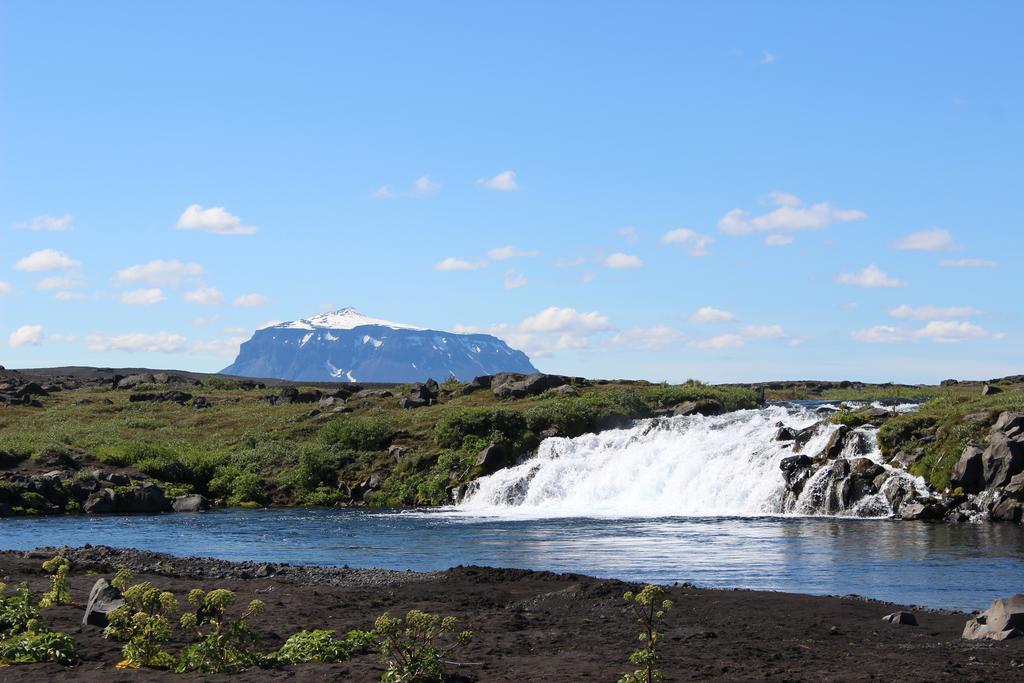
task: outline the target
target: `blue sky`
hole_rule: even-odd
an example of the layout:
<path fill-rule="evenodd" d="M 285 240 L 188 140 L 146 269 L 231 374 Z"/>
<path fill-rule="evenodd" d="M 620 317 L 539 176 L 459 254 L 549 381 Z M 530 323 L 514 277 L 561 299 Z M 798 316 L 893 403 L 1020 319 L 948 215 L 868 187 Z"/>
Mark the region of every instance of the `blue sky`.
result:
<path fill-rule="evenodd" d="M 920 381 L 1023 373 L 1019 262 L 1024 246 L 1019 206 L 1024 152 L 1024 59 L 1018 35 L 1024 12 L 1020 3 L 598 3 L 198 3 L 85 3 L 0 1 L 0 362 L 10 368 L 76 364 L 217 370 L 229 364 L 240 341 L 265 322 L 306 317 L 329 307 L 355 306 L 368 315 L 443 329 L 492 331 L 528 352 L 542 370 L 594 376 L 727 381 L 802 378 Z"/>

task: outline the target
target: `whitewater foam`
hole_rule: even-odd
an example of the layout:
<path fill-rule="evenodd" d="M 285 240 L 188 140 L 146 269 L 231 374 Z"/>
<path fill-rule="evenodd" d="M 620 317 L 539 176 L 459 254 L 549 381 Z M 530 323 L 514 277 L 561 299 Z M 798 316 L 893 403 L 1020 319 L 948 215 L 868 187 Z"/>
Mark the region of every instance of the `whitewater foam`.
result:
<path fill-rule="evenodd" d="M 573 438 L 550 438 L 543 441 L 534 457 L 478 480 L 473 490 L 457 508 L 458 512 L 475 515 L 538 517 L 625 517 L 806 515 L 891 516 L 892 508 L 882 491 L 846 510 L 816 508 L 804 494 L 794 501 L 786 501 L 786 486 L 779 466 L 781 459 L 794 454 L 790 443 L 775 440 L 779 423 L 799 430 L 819 422 L 821 415 L 801 406 L 777 405 L 760 409 L 740 411 L 718 416 L 693 416 L 639 420 L 632 428 L 607 431 Z M 844 453 L 840 458 L 867 457 L 889 471 L 893 485 L 923 491 L 924 482 L 884 464 L 873 429 L 861 428 L 867 453 Z M 801 452 L 813 455 L 822 451 L 838 425 L 822 424 Z M 832 483 L 821 468 L 804 488 L 810 493 Z"/>

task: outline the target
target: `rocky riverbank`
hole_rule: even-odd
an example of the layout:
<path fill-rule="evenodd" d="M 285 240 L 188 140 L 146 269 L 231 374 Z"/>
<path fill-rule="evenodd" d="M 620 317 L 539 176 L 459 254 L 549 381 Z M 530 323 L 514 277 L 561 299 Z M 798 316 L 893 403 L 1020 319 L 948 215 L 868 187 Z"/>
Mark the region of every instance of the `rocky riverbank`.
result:
<path fill-rule="evenodd" d="M 195 680 L 331 680 L 378 681 L 384 668 L 375 654 L 365 654 L 339 664 L 307 664 L 275 670 L 254 669 L 232 677 L 183 676 L 152 671 L 124 671 L 113 668 L 120 657 L 120 643 L 103 639 L 100 628 L 82 623 L 88 593 L 99 578 L 110 578 L 120 564 L 132 568 L 138 580 L 146 580 L 182 598 L 195 587 L 236 590 L 241 605 L 258 598 L 267 604 L 266 612 L 252 621 L 266 651 L 279 647 L 287 636 L 301 629 L 369 629 L 379 613 L 403 614 L 413 608 L 454 615 L 476 635 L 449 670 L 462 681 L 613 680 L 630 668 L 625 658 L 635 645 L 635 624 L 621 596 L 634 585 L 576 575 L 469 567 L 428 574 L 227 562 L 100 547 L 70 549 L 72 597 L 80 603 L 44 609 L 43 618 L 49 628 L 69 633 L 75 639 L 81 661 L 70 669 L 51 663 L 0 668 L 3 681 L 84 680 L 88 681 Z M 667 589 L 676 606 L 669 614 L 662 644 L 667 680 L 923 680 L 1010 680 L 1024 675 L 1024 639 L 972 641 L 961 639 L 970 615 L 918 609 L 851 597 L 825 597 L 746 591 L 710 590 L 675 584 Z M 44 591 L 49 580 L 39 565 L 54 549 L 0 553 L 0 579 L 12 586 L 26 580 L 34 591 Z M 912 612 L 917 625 L 900 624 L 907 616 L 884 622 L 882 617 L 902 611 Z M 183 635 L 176 628 L 170 646 L 173 651 L 184 646 Z"/>

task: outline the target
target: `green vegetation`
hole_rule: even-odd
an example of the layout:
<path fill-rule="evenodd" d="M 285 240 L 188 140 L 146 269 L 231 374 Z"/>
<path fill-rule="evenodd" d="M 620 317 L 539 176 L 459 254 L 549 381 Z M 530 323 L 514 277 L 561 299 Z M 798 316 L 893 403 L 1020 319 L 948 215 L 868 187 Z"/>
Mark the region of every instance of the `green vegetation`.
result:
<path fill-rule="evenodd" d="M 456 617 L 443 617 L 418 610 L 410 610 L 404 619 L 392 617 L 388 614 L 381 615 L 376 621 L 374 630 L 380 640 L 381 659 L 388 666 L 381 679 L 382 683 L 422 683 L 443 681 L 446 676 L 446 658 L 457 649 L 470 641 L 473 635 L 469 630 L 456 633 L 457 623 Z"/>
<path fill-rule="evenodd" d="M 261 613 L 265 604 L 259 600 L 252 600 L 238 618 L 230 618 L 228 610 L 236 600 L 235 592 L 225 589 L 217 589 L 207 592 L 196 588 L 188 594 L 188 602 L 195 608 L 195 612 L 187 613 L 181 617 L 182 630 L 195 632 L 197 638 L 181 655 L 176 669 L 179 673 L 188 672 L 215 673 L 237 673 L 260 663 L 264 658 L 258 650 L 259 638 L 248 622 L 250 618 Z"/>
<path fill-rule="evenodd" d="M 33 597 L 27 586 L 23 584 L 12 596 L 5 596 L 6 585 L 0 582 L 0 667 L 12 664 L 21 664 L 43 662 L 54 662 L 67 665 L 76 661 L 76 645 L 69 634 L 49 630 L 42 624 L 40 611 L 33 603 Z"/>
<path fill-rule="evenodd" d="M 121 568 L 112 584 L 123 592 L 125 604 L 109 613 L 109 624 L 104 631 L 104 636 L 125 642 L 122 652 L 124 659 L 118 663 L 117 668 L 142 668 L 171 669 L 174 665 L 174 658 L 164 647 L 171 636 L 171 615 L 179 609 L 177 599 L 169 592 L 161 591 L 148 581 L 126 587 L 131 575 L 126 569 Z"/>
<path fill-rule="evenodd" d="M 71 563 L 65 556 L 63 548 L 56 556 L 44 562 L 42 568 L 51 575 L 51 581 L 50 590 L 42 596 L 39 603 L 41 608 L 46 608 L 58 604 L 72 604 L 68 581 Z"/>
<path fill-rule="evenodd" d="M 660 660 L 657 645 L 662 634 L 657 630 L 665 626 L 664 616 L 673 606 L 671 601 L 665 598 L 665 589 L 656 585 L 647 585 L 639 593 L 627 592 L 624 597 L 641 627 L 639 638 L 642 646 L 630 653 L 629 662 L 638 668 L 631 673 L 627 673 L 619 679 L 619 683 L 651 683 L 664 678 L 664 674 L 657 668 Z"/>
<path fill-rule="evenodd" d="M 371 631 L 351 630 L 344 640 L 338 638 L 333 630 L 324 630 L 304 630 L 290 636 L 282 646 L 272 657 L 281 664 L 296 664 L 312 662 L 327 663 L 346 661 L 356 654 L 363 654 L 370 651 L 376 647 L 376 634 Z"/>

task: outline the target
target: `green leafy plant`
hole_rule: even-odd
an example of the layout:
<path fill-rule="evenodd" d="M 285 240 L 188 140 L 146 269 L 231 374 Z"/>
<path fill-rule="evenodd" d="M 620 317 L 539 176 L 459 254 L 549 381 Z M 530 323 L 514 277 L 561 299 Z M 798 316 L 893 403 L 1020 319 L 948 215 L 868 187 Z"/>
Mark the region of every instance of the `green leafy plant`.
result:
<path fill-rule="evenodd" d="M 418 610 L 410 610 L 404 620 L 385 614 L 377 618 L 374 629 L 379 639 L 381 659 L 388 666 L 382 678 L 382 683 L 421 683 L 442 681 L 446 674 L 446 657 L 472 639 L 473 633 L 467 630 L 456 633 L 458 621 L 454 616 L 443 617 Z"/>
<path fill-rule="evenodd" d="M 72 604 L 68 580 L 72 562 L 66 558 L 65 550 L 61 549 L 55 556 L 42 564 L 42 568 L 51 575 L 50 584 L 50 590 L 42 595 L 40 601 L 40 607 L 45 608 L 58 604 Z"/>
<path fill-rule="evenodd" d="M 277 662 L 291 664 L 312 662 L 329 663 L 349 660 L 354 655 L 369 651 L 376 646 L 376 635 L 372 632 L 356 630 L 349 631 L 345 639 L 338 638 L 333 630 L 304 630 L 292 635 L 273 656 Z"/>
<path fill-rule="evenodd" d="M 259 638 L 248 622 L 250 618 L 261 613 L 265 607 L 261 600 L 253 600 L 237 619 L 230 618 L 227 613 L 236 600 L 235 592 L 225 589 L 217 589 L 207 592 L 195 588 L 188 594 L 188 602 L 197 610 L 181 616 L 181 626 L 185 631 L 195 631 L 196 639 L 180 656 L 177 666 L 177 672 L 236 673 L 260 663 L 263 657 L 257 649 Z"/>
<path fill-rule="evenodd" d="M 641 628 L 639 639 L 642 645 L 630 654 L 629 662 L 638 668 L 631 673 L 627 673 L 619 679 L 619 683 L 651 683 L 664 678 L 664 673 L 657 669 L 660 657 L 656 647 L 662 634 L 657 630 L 665 625 L 664 616 L 672 607 L 672 602 L 665 598 L 666 593 L 662 587 L 655 585 L 647 585 L 638 593 L 628 592 L 623 596 L 629 604 Z"/>
<path fill-rule="evenodd" d="M 123 590 L 125 604 L 109 613 L 109 624 L 104 631 L 104 636 L 125 642 L 122 652 L 124 659 L 118 664 L 117 668 L 147 668 L 168 669 L 174 665 L 174 658 L 164 647 L 171 635 L 171 624 L 170 617 L 178 608 L 178 601 L 170 592 L 162 591 L 149 582 L 144 582 L 124 588 L 132 575 L 122 566 L 111 585 Z"/>
<path fill-rule="evenodd" d="M 73 663 L 76 658 L 76 646 L 70 635 L 49 630 L 41 624 L 39 611 L 33 604 L 32 594 L 24 583 L 12 596 L 4 596 L 6 586 L 0 582 L 0 666 L 12 664 L 43 662 Z"/>

